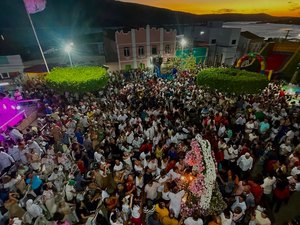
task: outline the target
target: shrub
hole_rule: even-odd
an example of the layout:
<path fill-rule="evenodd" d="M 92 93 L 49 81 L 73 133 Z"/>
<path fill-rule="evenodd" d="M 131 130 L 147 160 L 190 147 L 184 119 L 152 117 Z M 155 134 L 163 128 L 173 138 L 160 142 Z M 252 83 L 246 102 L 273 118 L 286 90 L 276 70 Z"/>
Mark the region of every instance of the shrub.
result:
<path fill-rule="evenodd" d="M 64 91 L 73 92 L 78 92 L 80 93 L 97 91 L 106 86 L 108 79 L 107 72 L 104 68 L 98 67 L 75 67 L 71 68 L 67 67 L 65 68 L 54 68 L 46 77 L 46 83 L 49 87 L 54 89 L 60 92 L 66 92 Z"/>
<path fill-rule="evenodd" d="M 257 73 L 245 71 L 246 70 L 241 70 L 230 68 L 208 68 L 210 69 L 203 70 L 198 74 L 197 79 L 197 85 L 203 86 L 223 92 L 241 94 L 254 94 L 258 93 L 266 87 L 268 83 L 266 76 Z"/>

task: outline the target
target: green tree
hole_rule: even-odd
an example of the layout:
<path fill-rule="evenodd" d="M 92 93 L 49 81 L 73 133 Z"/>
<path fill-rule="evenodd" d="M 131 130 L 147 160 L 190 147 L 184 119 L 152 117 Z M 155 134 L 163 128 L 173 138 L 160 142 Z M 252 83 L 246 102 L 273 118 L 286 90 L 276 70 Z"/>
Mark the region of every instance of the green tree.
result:
<path fill-rule="evenodd" d="M 188 56 L 188 57 L 183 59 L 182 64 L 182 70 L 190 71 L 191 72 L 196 70 L 196 58 L 192 55 Z"/>
<path fill-rule="evenodd" d="M 200 86 L 204 86 L 209 88 L 215 90 L 228 93 L 245 94 L 258 94 L 268 85 L 268 81 L 265 75 L 244 70 L 235 69 L 231 68 L 211 68 L 200 71 L 197 77 L 197 84 Z"/>
<path fill-rule="evenodd" d="M 67 67 L 65 68 L 55 68 L 47 75 L 45 79 L 47 85 L 51 88 L 56 90 L 60 92 L 66 92 L 64 91 L 72 92 L 76 92 L 80 93 L 97 91 L 105 87 L 108 81 L 108 78 L 106 69 L 99 67 Z"/>

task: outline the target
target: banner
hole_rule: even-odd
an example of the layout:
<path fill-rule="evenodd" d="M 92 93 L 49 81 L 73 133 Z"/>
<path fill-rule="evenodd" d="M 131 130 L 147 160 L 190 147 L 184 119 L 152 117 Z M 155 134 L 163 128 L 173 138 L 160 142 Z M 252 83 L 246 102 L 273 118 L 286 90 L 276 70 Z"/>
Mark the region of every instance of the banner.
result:
<path fill-rule="evenodd" d="M 46 5 L 46 0 L 23 0 L 27 11 L 30 14 L 32 14 L 43 11 L 45 9 Z"/>

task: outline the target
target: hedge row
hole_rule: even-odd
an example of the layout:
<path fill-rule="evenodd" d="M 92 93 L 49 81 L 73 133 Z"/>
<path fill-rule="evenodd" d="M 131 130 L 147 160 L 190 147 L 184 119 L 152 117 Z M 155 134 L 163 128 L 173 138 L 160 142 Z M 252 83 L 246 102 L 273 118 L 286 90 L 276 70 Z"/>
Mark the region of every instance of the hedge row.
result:
<path fill-rule="evenodd" d="M 72 92 L 76 92 L 80 93 L 97 91 L 106 86 L 108 79 L 107 72 L 104 68 L 98 67 L 68 67 L 64 68 L 54 68 L 46 77 L 46 82 L 49 87 L 56 90 L 60 92 L 66 92 L 64 91 Z"/>
<path fill-rule="evenodd" d="M 265 88 L 268 84 L 268 80 L 264 75 L 252 72 L 230 68 L 208 68 L 210 69 L 203 70 L 198 74 L 197 79 L 197 85 L 203 86 L 223 92 L 229 93 L 244 94 L 254 94 L 258 93 Z"/>

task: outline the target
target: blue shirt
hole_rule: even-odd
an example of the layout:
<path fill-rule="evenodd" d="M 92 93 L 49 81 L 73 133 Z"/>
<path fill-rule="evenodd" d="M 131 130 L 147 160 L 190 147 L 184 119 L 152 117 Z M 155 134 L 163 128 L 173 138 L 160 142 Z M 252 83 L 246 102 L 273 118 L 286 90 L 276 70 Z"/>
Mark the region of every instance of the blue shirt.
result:
<path fill-rule="evenodd" d="M 77 132 L 76 130 L 75 135 L 77 139 L 78 143 L 82 145 L 84 140 L 82 135 L 78 130 Z"/>
<path fill-rule="evenodd" d="M 31 181 L 31 179 L 28 178 L 26 181 L 27 184 L 30 184 L 31 183 L 31 186 L 32 190 L 35 190 L 40 187 L 43 182 L 42 181 L 38 176 L 34 175 L 32 179 L 32 182 Z"/>
<path fill-rule="evenodd" d="M 263 122 L 261 122 L 260 125 L 260 132 L 263 133 L 269 129 L 270 127 L 269 123 Z"/>

